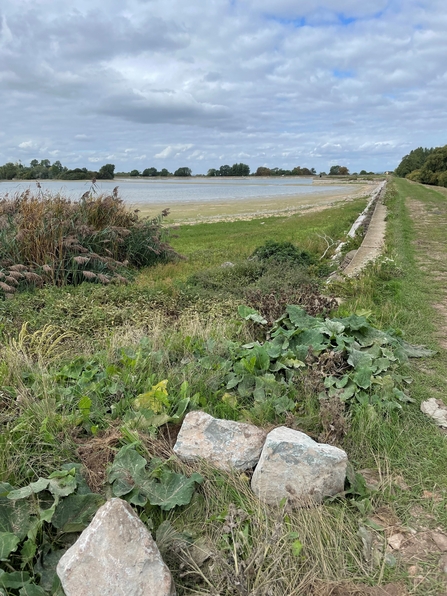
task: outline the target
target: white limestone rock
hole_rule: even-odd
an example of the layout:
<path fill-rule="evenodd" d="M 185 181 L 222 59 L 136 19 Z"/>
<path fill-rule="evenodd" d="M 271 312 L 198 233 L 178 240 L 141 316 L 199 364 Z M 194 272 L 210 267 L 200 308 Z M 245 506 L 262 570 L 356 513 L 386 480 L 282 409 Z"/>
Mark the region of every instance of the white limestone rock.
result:
<path fill-rule="evenodd" d="M 57 566 L 57 572 L 66 596 L 175 596 L 175 587 L 169 570 L 162 559 L 156 544 L 148 530 L 126 501 L 114 497 L 104 504 L 97 512 L 91 523 L 83 532 L 77 541 L 62 557 Z"/>
<path fill-rule="evenodd" d="M 307 506 L 321 502 L 324 497 L 331 496 L 343 491 L 348 460 L 345 452 L 338 448 L 325 444 L 318 444 L 305 434 L 285 427 L 279 427 L 270 432 L 267 436 L 259 462 L 254 472 L 251 485 L 254 492 L 259 498 L 269 504 L 279 504 L 285 497 L 294 507 Z"/>
<path fill-rule="evenodd" d="M 174 451 L 180 459 L 186 462 L 194 462 L 203 459 L 220 469 L 227 470 L 234 469 L 243 471 L 255 467 L 259 459 L 266 435 L 265 431 L 253 425 L 214 418 L 208 414 L 200 411 L 194 411 L 187 414 L 184 420 L 175 445 Z"/>

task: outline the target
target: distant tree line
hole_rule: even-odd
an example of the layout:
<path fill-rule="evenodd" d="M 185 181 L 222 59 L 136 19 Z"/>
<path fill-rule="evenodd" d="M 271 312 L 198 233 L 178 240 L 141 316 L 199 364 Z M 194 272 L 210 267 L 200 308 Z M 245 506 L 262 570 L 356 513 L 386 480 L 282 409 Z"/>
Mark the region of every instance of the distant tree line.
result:
<path fill-rule="evenodd" d="M 80 168 L 70 169 L 62 165 L 60 161 L 58 160 L 51 164 L 50 160 L 46 159 L 40 161 L 33 159 L 28 167 L 19 162 L 15 163 L 9 162 L 0 167 L 0 179 L 7 180 L 17 179 L 22 180 L 50 179 L 67 180 L 90 180 L 94 178 L 99 179 L 113 179 L 115 166 L 112 164 L 107 164 L 103 166 L 97 171 L 88 170 L 87 168 Z"/>
<path fill-rule="evenodd" d="M 208 170 L 207 177 L 214 177 L 225 176 L 223 177 L 232 176 L 249 176 L 250 172 L 250 167 L 246 164 L 240 163 L 236 163 L 232 165 L 234 166 L 223 165 L 218 169 L 213 168 Z"/>
<path fill-rule="evenodd" d="M 399 165 L 395 170 L 395 174 L 401 177 L 405 177 L 411 180 L 425 184 L 447 187 L 447 145 L 434 148 L 424 148 L 420 147 L 412 151 L 404 157 Z"/>

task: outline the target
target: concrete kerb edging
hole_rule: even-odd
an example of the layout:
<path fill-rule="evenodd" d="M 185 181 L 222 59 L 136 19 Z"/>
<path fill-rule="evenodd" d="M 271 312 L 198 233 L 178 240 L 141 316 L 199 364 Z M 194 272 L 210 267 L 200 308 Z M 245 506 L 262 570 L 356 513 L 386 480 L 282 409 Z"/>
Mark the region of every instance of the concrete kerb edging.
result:
<path fill-rule="evenodd" d="M 366 234 L 361 245 L 350 262 L 343 269 L 342 273 L 346 276 L 351 277 L 359 273 L 365 266 L 369 262 L 380 256 L 383 247 L 386 225 L 386 208 L 381 201 L 386 189 L 386 181 L 384 181 L 372 192 L 371 199 L 366 207 L 356 220 L 348 233 L 348 237 L 353 238 L 356 232 L 365 220 L 372 209 L 374 209 Z M 335 260 L 340 257 L 342 248 L 347 243 L 343 243 L 338 246 L 333 258 Z M 340 275 L 336 272 L 328 281 L 330 281 Z"/>

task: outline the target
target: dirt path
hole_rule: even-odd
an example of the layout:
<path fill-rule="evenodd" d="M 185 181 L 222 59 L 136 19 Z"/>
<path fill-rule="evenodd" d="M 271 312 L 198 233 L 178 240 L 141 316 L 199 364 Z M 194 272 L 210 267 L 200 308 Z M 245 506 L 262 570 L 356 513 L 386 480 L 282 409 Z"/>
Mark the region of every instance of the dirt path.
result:
<path fill-rule="evenodd" d="M 365 266 L 369 262 L 377 258 L 381 253 L 383 248 L 386 228 L 386 208 L 382 201 L 383 193 L 378 200 L 366 234 L 360 247 L 351 261 L 343 271 L 345 275 L 351 277 L 359 273 Z"/>
<path fill-rule="evenodd" d="M 439 315 L 439 321 L 437 337 L 441 346 L 447 350 L 447 247 L 445 237 L 445 230 L 447 226 L 447 204 L 424 203 L 408 196 L 407 203 L 418 237 L 415 243 L 417 247 L 416 256 L 419 267 L 435 279 L 438 285 L 438 295 L 430 298 Z"/>

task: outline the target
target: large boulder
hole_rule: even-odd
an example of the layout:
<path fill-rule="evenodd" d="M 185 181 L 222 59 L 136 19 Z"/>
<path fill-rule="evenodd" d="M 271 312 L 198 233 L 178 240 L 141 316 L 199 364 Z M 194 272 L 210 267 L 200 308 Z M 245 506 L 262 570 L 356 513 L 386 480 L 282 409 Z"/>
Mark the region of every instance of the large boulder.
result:
<path fill-rule="evenodd" d="M 254 472 L 252 480 L 252 489 L 259 498 L 269 504 L 278 504 L 285 498 L 295 507 L 306 506 L 321 502 L 324 497 L 331 496 L 343 491 L 348 460 L 345 452 L 338 448 L 325 444 L 318 444 L 305 434 L 285 427 L 279 427 L 270 432 L 267 436 L 259 462 Z"/>
<path fill-rule="evenodd" d="M 184 420 L 175 445 L 174 451 L 180 459 L 186 462 L 194 462 L 202 459 L 207 461 L 217 468 L 225 470 L 236 469 L 241 471 L 255 467 L 259 459 L 266 435 L 265 431 L 253 425 L 226 420 L 217 419 L 201 411 L 194 411 L 187 414 Z"/>
<path fill-rule="evenodd" d="M 57 572 L 66 596 L 116 596 L 121 593 L 130 596 L 175 596 L 175 587 L 169 570 L 163 561 L 156 544 L 148 530 L 126 501 L 114 497 L 99 509 L 91 523 L 83 532 L 77 541 L 62 557 L 57 566 Z"/>

